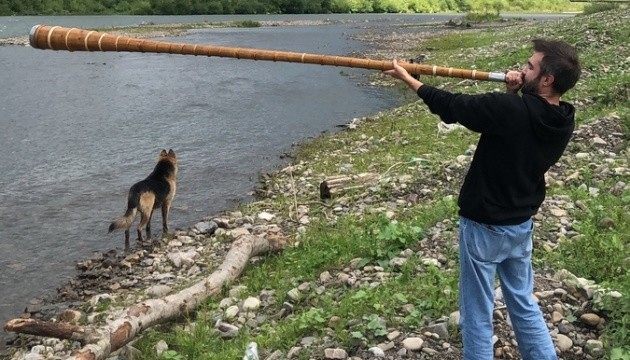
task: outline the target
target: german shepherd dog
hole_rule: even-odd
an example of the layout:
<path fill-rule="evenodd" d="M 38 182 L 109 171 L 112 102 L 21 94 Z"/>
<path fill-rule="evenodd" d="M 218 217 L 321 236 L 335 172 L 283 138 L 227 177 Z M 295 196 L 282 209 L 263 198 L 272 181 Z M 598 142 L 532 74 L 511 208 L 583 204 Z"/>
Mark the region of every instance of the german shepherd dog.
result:
<path fill-rule="evenodd" d="M 177 163 L 175 152 L 171 148 L 169 151 L 163 150 L 159 153 L 158 161 L 153 171 L 148 177 L 141 181 L 134 184 L 130 189 L 128 194 L 127 209 L 124 215 L 112 222 L 109 228 L 109 233 L 115 230 L 125 228 L 125 251 L 129 250 L 129 243 L 130 229 L 139 211 L 141 217 L 137 229 L 138 238 L 137 240 L 142 246 L 142 230 L 146 225 L 146 235 L 148 240 L 151 240 L 151 218 L 155 209 L 160 208 L 162 213 L 163 232 L 165 235 L 168 231 L 167 220 L 170 207 L 176 192 L 176 185 Z"/>

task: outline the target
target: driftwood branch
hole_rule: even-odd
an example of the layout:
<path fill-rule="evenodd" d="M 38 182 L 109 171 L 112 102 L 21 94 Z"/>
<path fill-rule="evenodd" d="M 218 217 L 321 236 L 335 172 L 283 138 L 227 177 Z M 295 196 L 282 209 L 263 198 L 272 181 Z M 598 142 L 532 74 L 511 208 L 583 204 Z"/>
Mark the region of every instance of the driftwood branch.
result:
<path fill-rule="evenodd" d="M 4 327 L 5 331 L 28 334 L 45 337 L 51 337 L 81 342 L 83 344 L 95 341 L 96 330 L 92 328 L 69 324 L 61 322 L 51 322 L 34 319 L 12 319 Z"/>
<path fill-rule="evenodd" d="M 181 317 L 193 311 L 207 299 L 220 293 L 223 285 L 239 277 L 251 257 L 273 252 L 281 251 L 287 244 L 286 238 L 270 236 L 266 238 L 250 235 L 245 235 L 236 240 L 227 254 L 223 263 L 209 276 L 193 285 L 174 294 L 157 299 L 150 299 L 134 305 L 125 311 L 125 315 L 106 324 L 100 328 L 84 327 L 60 323 L 56 323 L 27 319 L 12 319 L 4 327 L 6 331 L 74 340 L 82 343 L 85 346 L 68 359 L 74 360 L 97 360 L 104 359 L 111 353 L 121 348 L 144 330 L 159 324 L 171 321 Z"/>
<path fill-rule="evenodd" d="M 364 187 L 368 184 L 376 181 L 379 179 L 379 175 L 374 173 L 363 173 L 355 175 L 338 175 L 330 176 L 320 183 L 320 199 L 328 199 L 337 194 Z"/>

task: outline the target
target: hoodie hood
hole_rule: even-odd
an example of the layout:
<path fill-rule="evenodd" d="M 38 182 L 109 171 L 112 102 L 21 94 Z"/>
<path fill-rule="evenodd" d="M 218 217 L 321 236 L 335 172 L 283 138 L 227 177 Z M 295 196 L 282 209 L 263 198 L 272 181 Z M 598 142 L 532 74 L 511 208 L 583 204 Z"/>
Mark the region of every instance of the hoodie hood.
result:
<path fill-rule="evenodd" d="M 537 95 L 529 94 L 523 94 L 522 98 L 529 112 L 532 126 L 537 137 L 543 141 L 550 141 L 559 137 L 570 136 L 574 129 L 575 123 L 574 119 L 575 113 L 575 109 L 571 104 L 561 101 L 559 106 L 550 104 L 543 98 Z"/>

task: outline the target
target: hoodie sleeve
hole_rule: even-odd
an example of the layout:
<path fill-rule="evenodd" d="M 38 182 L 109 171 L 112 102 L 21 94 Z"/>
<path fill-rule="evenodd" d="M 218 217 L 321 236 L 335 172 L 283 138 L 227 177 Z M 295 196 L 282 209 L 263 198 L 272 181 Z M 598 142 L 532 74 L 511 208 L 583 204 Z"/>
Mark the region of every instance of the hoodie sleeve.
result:
<path fill-rule="evenodd" d="M 506 114 L 515 111 L 513 97 L 518 97 L 518 95 L 501 93 L 489 93 L 477 95 L 471 95 L 455 93 L 451 93 L 428 85 L 423 85 L 418 89 L 417 94 L 425 103 L 431 112 L 439 116 L 444 123 L 458 123 L 473 131 L 481 133 L 499 133 L 505 125 Z"/>

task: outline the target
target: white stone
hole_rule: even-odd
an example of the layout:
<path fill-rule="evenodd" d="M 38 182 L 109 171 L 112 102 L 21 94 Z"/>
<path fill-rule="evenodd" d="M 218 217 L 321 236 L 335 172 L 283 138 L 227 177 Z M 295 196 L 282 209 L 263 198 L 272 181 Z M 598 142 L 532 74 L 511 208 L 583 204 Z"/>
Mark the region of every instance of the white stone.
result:
<path fill-rule="evenodd" d="M 562 334 L 557 334 L 556 337 L 556 345 L 561 352 L 563 352 L 569 350 L 573 345 L 573 341 L 568 337 Z"/>
<path fill-rule="evenodd" d="M 225 310 L 225 318 L 228 320 L 234 319 L 238 314 L 240 310 L 239 310 L 238 306 L 234 305 L 230 306 Z"/>
<path fill-rule="evenodd" d="M 333 349 L 329 348 L 324 350 L 324 353 L 325 359 L 333 359 L 344 360 L 348 358 L 347 352 L 343 349 Z"/>
<path fill-rule="evenodd" d="M 452 312 L 449 316 L 449 320 L 448 322 L 450 326 L 460 327 L 460 320 L 461 316 L 459 311 L 454 311 L 456 312 Z"/>
<path fill-rule="evenodd" d="M 411 351 L 419 351 L 422 347 L 424 341 L 421 338 L 417 337 L 409 337 L 411 338 L 406 338 L 402 343 L 404 348 Z"/>
<path fill-rule="evenodd" d="M 155 346 L 155 350 L 158 357 L 160 357 L 167 349 L 168 351 L 168 345 L 164 340 L 160 340 Z"/>
<path fill-rule="evenodd" d="M 385 357 L 385 353 L 384 352 L 381 348 L 377 347 L 372 347 L 367 350 L 372 354 L 372 355 L 378 358 Z"/>
<path fill-rule="evenodd" d="M 177 251 L 176 252 L 170 253 L 167 255 L 169 259 L 175 268 L 180 268 L 182 265 L 182 257 L 181 252 Z"/>
<path fill-rule="evenodd" d="M 260 308 L 261 302 L 258 298 L 254 297 L 248 297 L 243 303 L 243 310 L 246 311 L 256 310 Z"/>
<path fill-rule="evenodd" d="M 297 288 L 293 288 L 287 292 L 287 296 L 292 300 L 295 301 L 299 300 L 300 296 L 300 293 L 298 289 Z"/>
<path fill-rule="evenodd" d="M 599 146 L 599 147 L 607 145 L 607 142 L 599 137 L 594 137 L 596 138 L 591 139 L 591 144 L 595 146 Z"/>
<path fill-rule="evenodd" d="M 258 218 L 262 220 L 269 221 L 271 221 L 274 217 L 275 219 L 275 215 L 272 214 L 267 212 L 262 212 L 258 214 Z"/>

